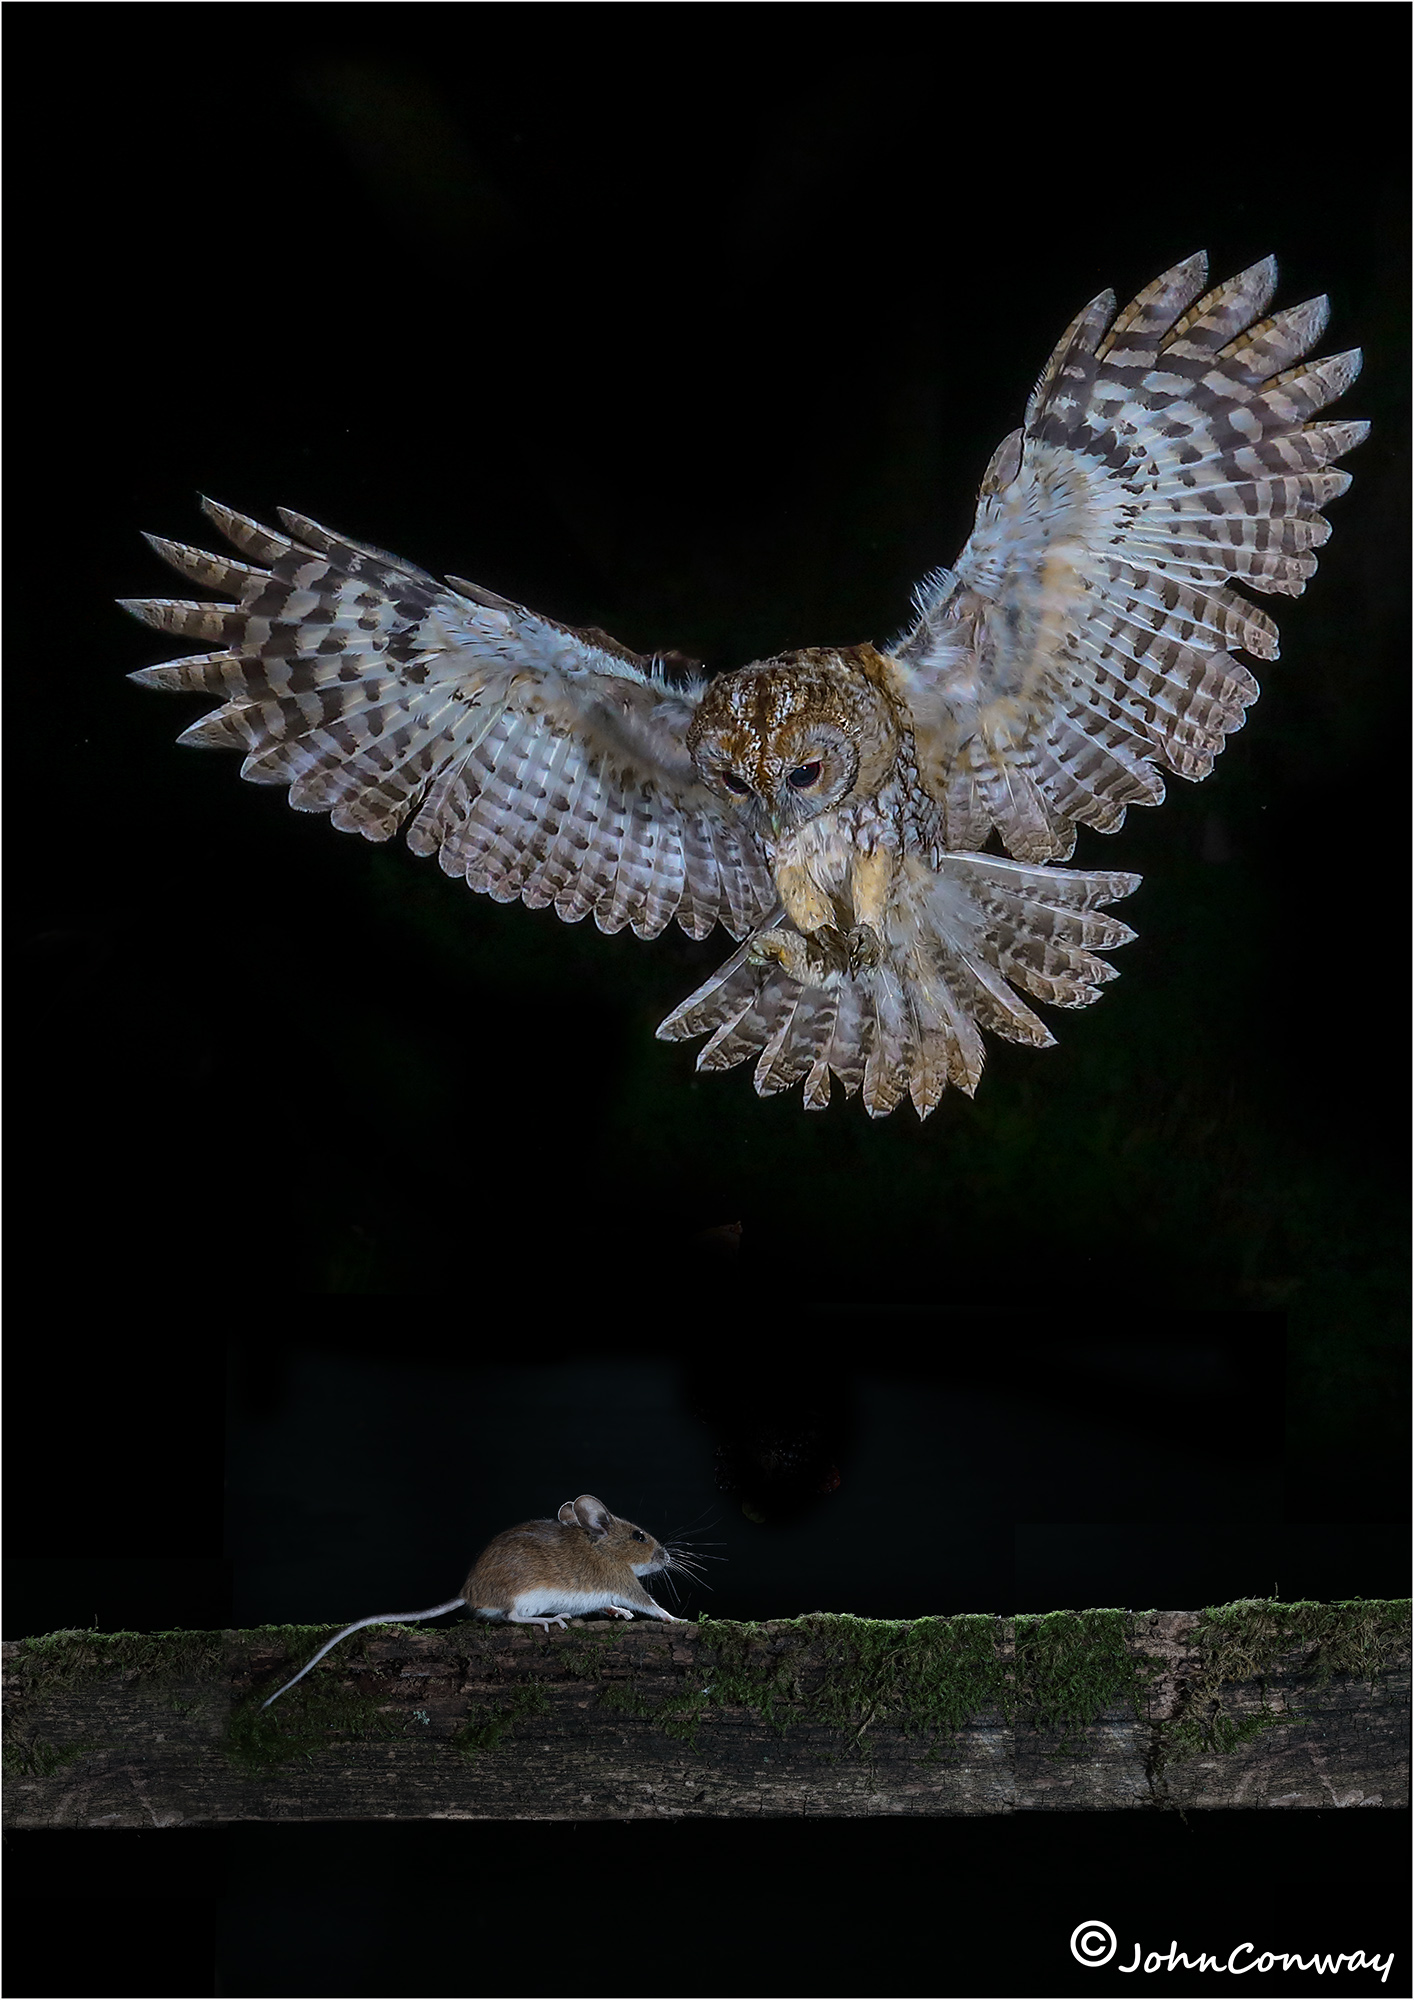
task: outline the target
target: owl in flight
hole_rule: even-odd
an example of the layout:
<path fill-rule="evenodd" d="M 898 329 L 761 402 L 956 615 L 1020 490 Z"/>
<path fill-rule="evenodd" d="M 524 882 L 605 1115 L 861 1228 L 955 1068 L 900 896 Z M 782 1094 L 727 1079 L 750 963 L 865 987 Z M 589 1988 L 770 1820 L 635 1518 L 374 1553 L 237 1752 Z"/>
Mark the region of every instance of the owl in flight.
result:
<path fill-rule="evenodd" d="M 950 1082 L 971 1095 L 983 1069 L 982 1029 L 1041 1047 L 1054 1038 L 1025 1001 L 1088 1006 L 1115 968 L 1097 956 L 1134 936 L 1104 909 L 1138 886 L 1134 874 L 1065 869 L 1080 825 L 1116 832 L 1129 806 L 1160 803 L 1166 771 L 1201 780 L 1259 690 L 1237 653 L 1276 658 L 1275 624 L 1235 588 L 1298 596 L 1330 531 L 1319 510 L 1350 484 L 1334 463 L 1366 435 L 1365 422 L 1319 420 L 1359 373 L 1360 351 L 1303 361 L 1328 321 L 1324 297 L 1264 317 L 1277 280 L 1272 258 L 1205 292 L 1206 258 L 1196 254 L 1156 279 L 1119 315 L 1107 290 L 1073 320 L 983 477 L 974 529 L 959 557 L 916 589 L 913 622 L 892 644 L 809 647 L 706 679 L 673 674 L 595 630 L 574 630 L 454 576 L 445 581 L 282 509 L 283 535 L 209 501 L 203 508 L 244 562 L 149 538 L 177 571 L 235 601 L 130 601 L 147 625 L 218 648 L 134 673 L 143 686 L 204 692 L 222 701 L 178 740 L 244 751 L 243 777 L 289 787 L 290 804 L 381 842 L 407 820 L 409 845 L 483 893 L 652 938 L 674 919 L 695 939 L 722 925 L 738 948 L 656 1031 L 666 1040 L 708 1035 L 697 1068 L 725 1069 L 753 1056 L 761 1095 L 804 1081 L 805 1106 L 825 1106 L 832 1073 L 878 1117 L 908 1097 L 923 1118 Z"/>

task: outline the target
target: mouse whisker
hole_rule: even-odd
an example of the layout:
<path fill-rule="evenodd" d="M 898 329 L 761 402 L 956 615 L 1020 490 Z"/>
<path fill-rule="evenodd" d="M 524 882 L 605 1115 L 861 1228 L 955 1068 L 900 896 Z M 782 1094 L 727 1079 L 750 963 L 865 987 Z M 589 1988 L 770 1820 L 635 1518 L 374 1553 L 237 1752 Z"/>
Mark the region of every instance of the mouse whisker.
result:
<path fill-rule="evenodd" d="M 671 1568 L 680 1570 L 687 1576 L 692 1584 L 710 1592 L 713 1588 L 704 1579 L 683 1564 L 673 1564 Z M 665 1585 L 671 1592 L 675 1603 L 682 1601 L 683 1595 L 675 1578 L 665 1573 Z"/>
<path fill-rule="evenodd" d="M 703 1574 L 699 1564 L 705 1559 L 694 1556 L 689 1556 L 674 1552 L 670 1555 L 669 1567 L 697 1576 Z"/>
<path fill-rule="evenodd" d="M 662 1545 L 670 1556 L 683 1556 L 706 1560 L 726 1560 L 725 1557 L 709 1553 L 703 1546 L 686 1542 L 675 1542 Z"/>
<path fill-rule="evenodd" d="M 695 1526 L 703 1520 L 704 1515 L 712 1512 L 712 1519 L 707 1522 L 708 1527 L 715 1526 L 719 1517 L 719 1513 L 713 1510 L 710 1502 L 708 1507 L 703 1509 L 695 1519 L 686 1524 L 682 1529 L 673 1531 L 672 1536 L 668 1539 L 676 1539 L 678 1535 L 690 1533 Z"/>

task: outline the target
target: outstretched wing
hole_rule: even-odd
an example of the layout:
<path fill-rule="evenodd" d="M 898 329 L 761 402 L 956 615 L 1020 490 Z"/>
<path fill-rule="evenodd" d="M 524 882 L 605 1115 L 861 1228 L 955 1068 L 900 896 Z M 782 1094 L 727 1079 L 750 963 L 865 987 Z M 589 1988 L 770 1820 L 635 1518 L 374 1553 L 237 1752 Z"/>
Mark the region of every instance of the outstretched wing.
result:
<path fill-rule="evenodd" d="M 601 634 L 576 632 L 457 578 L 446 585 L 411 565 L 280 509 L 286 537 L 212 502 L 204 510 L 248 564 L 148 537 L 156 551 L 189 579 L 227 593 L 236 603 L 131 601 L 124 607 L 156 629 L 218 646 L 220 650 L 147 668 L 130 676 L 144 686 L 207 692 L 225 703 L 181 734 L 181 743 L 244 749 L 243 777 L 288 787 L 292 806 L 331 813 L 334 826 L 384 841 L 410 816 L 408 844 L 494 899 L 552 906 L 569 922 L 593 912 L 600 929 L 656 936 L 673 917 L 695 938 L 721 923 L 735 939 L 745 937 L 775 904 L 775 890 L 760 847 L 731 825 L 692 767 L 684 737 L 705 682 L 669 683 L 655 665 Z"/>
<path fill-rule="evenodd" d="M 1204 777 L 1259 688 L 1234 651 L 1274 660 L 1278 635 L 1271 619 L 1230 586 L 1299 596 L 1330 530 L 1319 510 L 1350 483 L 1332 464 L 1367 435 L 1366 422 L 1310 421 L 1357 377 L 1360 350 L 1303 363 L 1328 321 L 1323 296 L 1262 319 L 1277 282 L 1271 257 L 1203 295 L 1207 261 L 1200 253 L 1159 277 L 1115 319 L 1113 293 L 1098 296 L 1069 327 L 1032 393 L 1024 426 L 998 448 L 983 482 L 974 530 L 953 571 L 941 571 L 916 592 L 917 623 L 892 647 L 914 715 L 924 783 L 944 805 L 947 846 L 980 849 L 995 825 L 1011 854 L 1029 862 L 1069 856 L 1079 823 L 1114 832 L 1131 804 L 1156 804 L 1164 797 L 1159 765 L 1191 780 Z"/>

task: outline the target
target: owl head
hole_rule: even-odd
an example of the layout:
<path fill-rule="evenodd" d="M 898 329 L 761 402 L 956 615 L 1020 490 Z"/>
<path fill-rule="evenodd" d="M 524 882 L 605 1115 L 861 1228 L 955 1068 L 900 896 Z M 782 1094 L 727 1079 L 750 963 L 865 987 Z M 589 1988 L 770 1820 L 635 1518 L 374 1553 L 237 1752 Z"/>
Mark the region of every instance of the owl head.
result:
<path fill-rule="evenodd" d="M 706 689 L 687 735 L 688 749 L 702 781 L 749 819 L 778 836 L 856 795 L 872 794 L 895 757 L 899 730 L 887 698 L 846 655 L 822 650 L 792 653 L 719 676 Z"/>

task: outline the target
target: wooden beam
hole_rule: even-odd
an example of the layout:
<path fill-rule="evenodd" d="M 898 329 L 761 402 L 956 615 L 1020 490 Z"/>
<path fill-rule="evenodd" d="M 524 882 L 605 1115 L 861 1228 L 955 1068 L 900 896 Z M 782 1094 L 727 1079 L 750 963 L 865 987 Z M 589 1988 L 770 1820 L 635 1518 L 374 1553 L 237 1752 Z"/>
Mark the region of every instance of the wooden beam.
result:
<path fill-rule="evenodd" d="M 463 1622 L 445 1629 L 373 1627 L 356 1634 L 268 1711 L 259 1705 L 331 1633 L 328 1627 L 155 1635 L 66 1633 L 4 1645 L 8 1826 L 159 1827 L 250 1820 L 955 1815 L 1019 1811 L 1403 1806 L 1408 1784 L 1409 1604 L 1284 1605 L 1257 1600 L 1198 1612 L 1094 1612 L 877 1621 L 827 1614 L 757 1625 L 581 1623 L 550 1632 Z"/>

